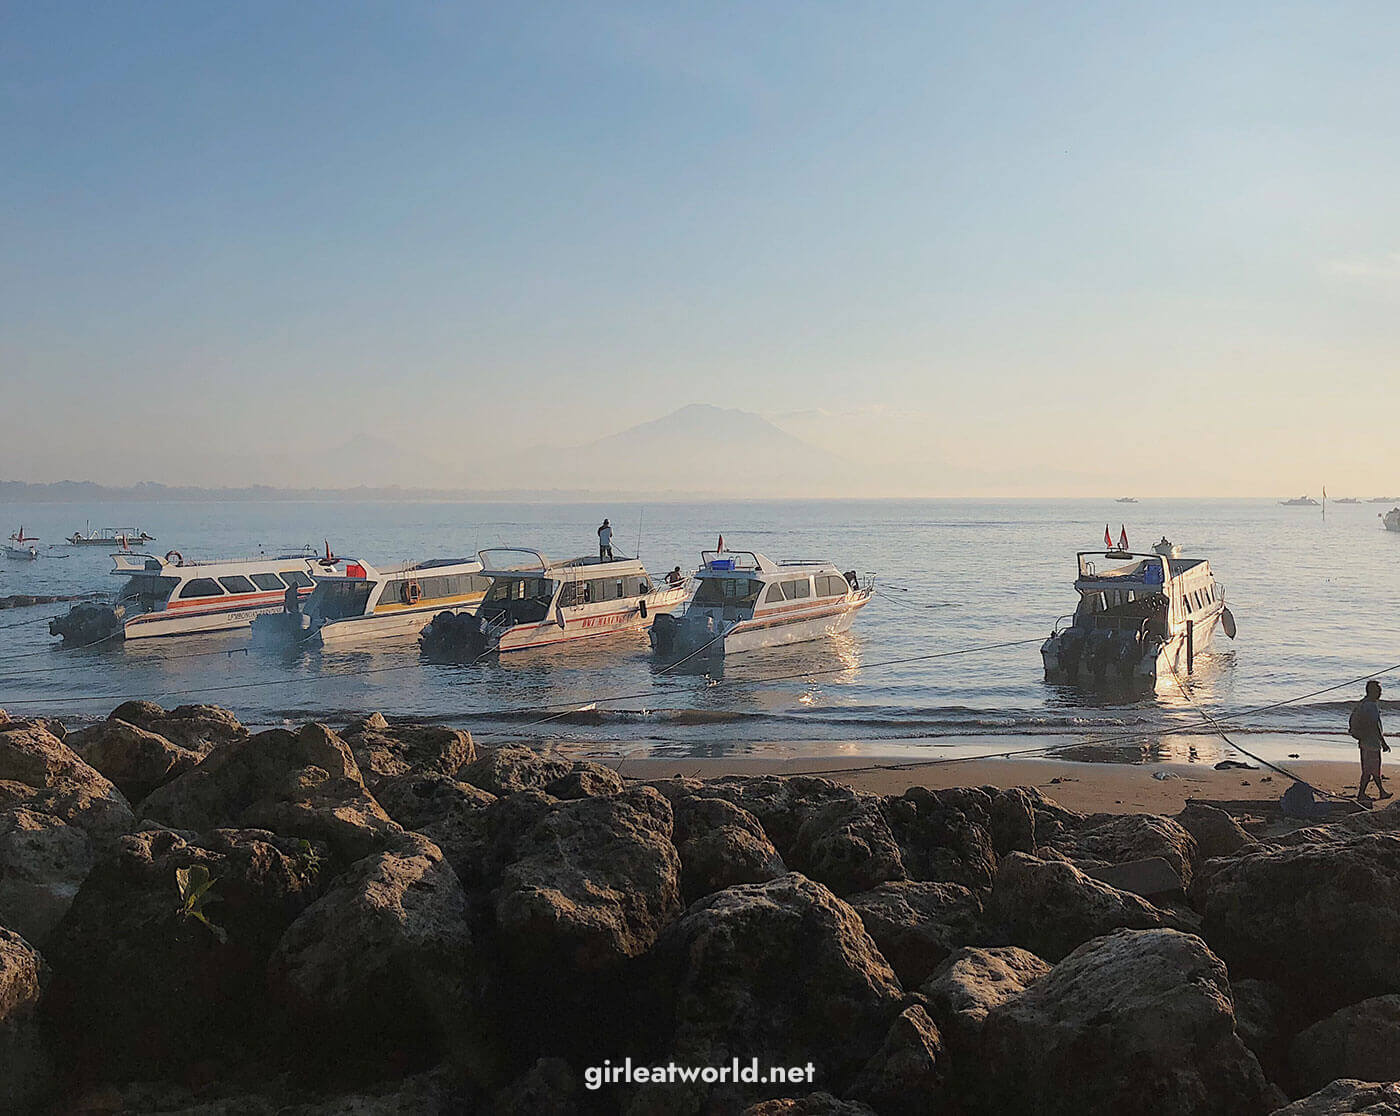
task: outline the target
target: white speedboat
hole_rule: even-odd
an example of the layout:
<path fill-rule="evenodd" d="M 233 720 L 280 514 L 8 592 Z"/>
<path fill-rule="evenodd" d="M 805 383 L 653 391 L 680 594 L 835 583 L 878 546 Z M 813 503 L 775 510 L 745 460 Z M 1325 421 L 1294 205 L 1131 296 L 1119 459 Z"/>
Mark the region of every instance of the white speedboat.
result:
<path fill-rule="evenodd" d="M 1152 553 L 1142 554 L 1123 549 L 1078 553 L 1078 576 L 1074 584 L 1081 600 L 1067 625 L 1058 624 L 1041 649 L 1047 681 L 1146 689 L 1175 672 L 1192 673 L 1195 657 L 1210 644 L 1217 626 L 1233 639 L 1236 631 L 1234 618 L 1225 604 L 1224 589 L 1214 578 L 1207 560 Z"/>
<path fill-rule="evenodd" d="M 1380 516 L 1385 529 L 1394 532 L 1400 532 L 1400 506 L 1398 506 Z"/>
<path fill-rule="evenodd" d="M 430 654 L 475 655 L 560 645 L 641 629 L 659 612 L 684 602 L 685 586 L 658 584 L 638 559 L 622 557 L 607 559 L 589 556 L 554 562 L 535 549 L 497 548 L 479 552 L 483 575 L 491 581 L 475 612 L 465 615 L 446 613 L 435 617 L 422 634 L 422 648 Z"/>
<path fill-rule="evenodd" d="M 115 605 L 99 606 L 87 603 L 76 606 L 67 616 L 50 621 L 50 633 L 81 644 L 121 634 L 125 640 L 224 631 L 249 627 L 258 615 L 283 609 L 288 592 L 294 588 L 299 599 L 309 597 L 314 587 L 313 574 L 318 568 L 317 559 L 309 554 L 189 563 L 173 549 L 162 558 L 144 554 L 114 553 L 112 575 L 126 579 Z"/>
<path fill-rule="evenodd" d="M 470 612 L 480 603 L 490 582 L 477 558 L 452 558 L 376 567 L 362 560 L 344 560 L 342 572 L 321 571 L 315 576 L 315 590 L 298 613 L 271 614 L 254 622 L 255 631 L 286 630 L 307 644 L 340 645 L 369 639 L 417 636 L 437 614 Z"/>
<path fill-rule="evenodd" d="M 664 659 L 706 654 L 726 655 L 817 639 L 849 630 L 857 612 L 873 597 L 873 583 L 861 584 L 854 572 L 843 573 L 832 563 L 808 560 L 776 562 L 752 551 L 704 551 L 701 564 L 694 576 L 697 585 L 681 616 L 659 615 L 649 631 L 653 649 Z"/>
<path fill-rule="evenodd" d="M 38 548 L 33 544 L 40 540 L 34 536 L 26 536 L 22 525 L 18 531 L 9 536 L 9 543 L 3 546 L 4 556 L 8 559 L 29 561 L 38 559 L 39 553 Z"/>
<path fill-rule="evenodd" d="M 1306 495 L 1279 501 L 1282 506 L 1305 506 L 1314 507 L 1319 506 L 1319 502 Z"/>

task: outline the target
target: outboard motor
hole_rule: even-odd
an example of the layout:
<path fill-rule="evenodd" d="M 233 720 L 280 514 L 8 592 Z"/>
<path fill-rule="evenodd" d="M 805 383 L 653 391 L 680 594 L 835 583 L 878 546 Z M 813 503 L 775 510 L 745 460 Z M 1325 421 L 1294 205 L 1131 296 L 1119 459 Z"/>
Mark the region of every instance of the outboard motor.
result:
<path fill-rule="evenodd" d="M 49 634 L 61 636 L 65 645 L 75 647 L 90 646 L 113 638 L 123 631 L 126 608 L 120 605 L 115 606 L 84 601 L 74 606 L 65 616 L 52 619 L 49 623 Z"/>
<path fill-rule="evenodd" d="M 675 617 L 669 613 L 660 613 L 655 616 L 649 630 L 649 637 L 654 653 L 660 656 L 670 656 L 674 651 L 678 633 L 679 625 Z"/>
<path fill-rule="evenodd" d="M 487 649 L 487 640 L 479 618 L 474 614 L 445 611 L 436 615 L 420 634 L 420 648 L 425 656 L 441 661 L 461 661 L 481 656 Z"/>

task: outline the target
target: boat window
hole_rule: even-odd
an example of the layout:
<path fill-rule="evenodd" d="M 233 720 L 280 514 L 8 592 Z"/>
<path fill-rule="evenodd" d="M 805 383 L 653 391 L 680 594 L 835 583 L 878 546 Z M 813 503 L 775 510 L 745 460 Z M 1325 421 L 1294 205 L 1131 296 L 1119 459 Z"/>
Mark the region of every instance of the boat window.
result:
<path fill-rule="evenodd" d="M 344 619 L 363 615 L 374 583 L 357 579 L 334 579 L 320 582 L 307 603 L 307 614 L 313 617 L 326 620 Z"/>
<path fill-rule="evenodd" d="M 282 591 L 286 586 L 276 573 L 266 572 L 251 575 L 253 581 L 259 589 L 266 591 Z"/>
<path fill-rule="evenodd" d="M 387 581 L 379 599 L 379 605 L 395 605 L 408 602 L 405 593 L 407 582 L 401 579 Z"/>
<path fill-rule="evenodd" d="M 809 579 L 803 579 L 783 582 L 782 586 L 784 597 L 789 600 L 807 598 L 811 596 L 811 584 Z"/>
<path fill-rule="evenodd" d="M 550 600 L 553 596 L 554 583 L 546 579 L 538 578 L 502 577 L 495 580 L 487 595 L 487 602 L 504 602 L 513 600 L 536 599 Z"/>
<path fill-rule="evenodd" d="M 561 589 L 558 603 L 561 608 L 575 607 L 581 600 L 583 595 L 580 591 L 582 587 L 578 582 L 566 582 Z"/>
<path fill-rule="evenodd" d="M 750 607 L 756 602 L 763 585 L 761 581 L 745 578 L 701 578 L 693 603 L 703 606 L 733 605 Z"/>
<path fill-rule="evenodd" d="M 178 595 L 180 599 L 211 597 L 224 595 L 223 590 L 213 578 L 196 578 L 187 582 L 181 589 Z"/>
<path fill-rule="evenodd" d="M 231 594 L 239 594 L 252 593 L 256 591 L 252 582 L 247 578 L 241 575 L 230 575 L 218 579 L 220 584 Z"/>
<path fill-rule="evenodd" d="M 305 572 L 298 570 L 284 571 L 281 575 L 287 584 L 294 585 L 299 588 L 304 588 L 309 587 L 313 584 L 311 579 Z"/>
<path fill-rule="evenodd" d="M 767 590 L 764 596 L 765 603 L 770 603 L 781 602 L 784 598 L 781 584 L 777 583 L 773 583 Z"/>
<path fill-rule="evenodd" d="M 129 601 L 139 602 L 149 608 L 165 602 L 174 588 L 179 584 L 179 578 L 167 577 L 133 576 L 122 589 L 119 599 L 124 602 Z"/>

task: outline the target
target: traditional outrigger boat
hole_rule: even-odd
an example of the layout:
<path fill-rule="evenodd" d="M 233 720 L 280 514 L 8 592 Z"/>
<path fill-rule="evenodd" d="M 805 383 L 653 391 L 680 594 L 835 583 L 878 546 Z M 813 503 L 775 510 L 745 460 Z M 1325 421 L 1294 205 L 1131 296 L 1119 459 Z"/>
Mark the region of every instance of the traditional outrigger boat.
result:
<path fill-rule="evenodd" d="M 1195 656 L 1208 646 L 1217 626 L 1232 640 L 1236 633 L 1235 621 L 1225 602 L 1225 594 L 1204 558 L 1181 558 L 1172 553 L 1137 553 L 1128 549 L 1125 536 L 1119 547 L 1077 554 L 1078 574 L 1074 585 L 1081 598 L 1074 614 L 1060 620 L 1041 648 L 1046 681 L 1151 690 L 1162 677 L 1193 671 Z M 1116 563 L 1100 570 L 1098 559 Z"/>
<path fill-rule="evenodd" d="M 294 589 L 299 599 L 310 596 L 318 560 L 312 552 L 267 558 L 186 562 L 178 551 L 171 551 L 162 558 L 144 554 L 114 553 L 112 575 L 126 579 L 115 605 L 79 604 L 66 616 L 50 621 L 49 632 L 68 641 L 86 644 L 120 634 L 127 639 L 215 632 L 248 627 L 258 615 L 282 609 L 288 593 Z"/>
<path fill-rule="evenodd" d="M 39 555 L 38 548 L 32 544 L 39 541 L 38 537 L 25 535 L 23 525 L 18 531 L 9 536 L 9 543 L 2 548 L 6 559 L 30 561 L 38 559 Z"/>
<path fill-rule="evenodd" d="M 157 540 L 139 528 L 131 527 L 109 527 L 83 532 L 75 532 L 64 540 L 66 544 L 74 546 L 101 546 L 125 550 L 135 545 L 142 545 Z"/>
<path fill-rule="evenodd" d="M 491 584 L 473 613 L 440 612 L 422 632 L 421 643 L 426 653 L 454 656 L 509 652 L 569 643 L 640 629 L 658 612 L 680 604 L 687 594 L 684 585 L 658 585 L 639 559 L 622 557 L 607 559 L 589 556 L 553 562 L 537 550 L 525 548 L 494 548 L 479 552 L 483 575 Z"/>
<path fill-rule="evenodd" d="M 478 558 L 448 558 L 378 567 L 362 560 L 344 559 L 342 572 L 333 573 L 326 569 L 316 575 L 314 592 L 296 613 L 269 614 L 254 621 L 254 633 L 285 632 L 308 644 L 339 645 L 366 639 L 415 636 L 438 614 L 471 612 L 481 601 L 490 583 Z"/>
<path fill-rule="evenodd" d="M 849 630 L 857 612 L 870 601 L 875 587 L 870 579 L 862 585 L 854 572 L 843 573 L 832 563 L 808 560 L 775 562 L 755 551 L 704 551 L 701 564 L 694 575 L 697 585 L 681 616 L 657 615 L 649 634 L 654 651 L 663 658 L 689 657 L 702 654 L 725 655 L 822 638 Z"/>

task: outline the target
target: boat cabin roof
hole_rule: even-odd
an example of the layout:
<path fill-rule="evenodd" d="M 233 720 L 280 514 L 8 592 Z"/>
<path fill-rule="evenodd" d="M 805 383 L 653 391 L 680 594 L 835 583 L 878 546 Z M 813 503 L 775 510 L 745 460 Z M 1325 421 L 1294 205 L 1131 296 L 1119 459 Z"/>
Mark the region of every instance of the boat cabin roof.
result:
<path fill-rule="evenodd" d="M 142 553 L 120 552 L 110 555 L 115 563 L 111 575 L 127 577 L 146 575 L 185 578 L 243 574 L 251 572 L 277 572 L 296 569 L 306 571 L 315 564 L 315 559 L 304 554 L 293 554 L 195 561 L 183 560 L 179 565 L 165 558 Z"/>
<path fill-rule="evenodd" d="M 378 567 L 362 559 L 352 558 L 337 559 L 337 564 L 344 566 L 342 572 L 321 572 L 316 575 L 318 580 L 368 580 L 410 577 L 415 574 L 427 576 L 438 576 L 457 573 L 476 574 L 482 572 L 481 563 L 474 557 L 430 559 L 418 562 L 407 562 Z"/>
<path fill-rule="evenodd" d="M 763 579 L 821 573 L 839 573 L 836 567 L 828 561 L 809 559 L 785 560 L 777 562 L 758 552 L 726 550 L 722 552 L 704 551 L 701 556 L 701 565 L 694 575 L 699 578 L 714 577 L 731 577 L 737 574 L 745 574 Z"/>
<path fill-rule="evenodd" d="M 620 556 L 608 561 L 592 554 L 564 560 L 552 561 L 537 550 L 526 548 L 493 548 L 479 552 L 482 574 L 491 577 L 534 576 L 562 580 L 569 579 L 582 580 L 639 574 L 647 576 L 647 571 L 639 559 Z"/>
<path fill-rule="evenodd" d="M 1075 585 L 1081 591 L 1122 588 L 1125 583 L 1161 584 L 1164 577 L 1174 581 L 1191 571 L 1199 569 L 1209 578 L 1210 572 L 1207 560 L 1203 558 L 1184 558 L 1119 550 L 1079 552 L 1077 556 L 1079 572 Z M 1101 558 L 1122 563 L 1107 569 L 1099 569 L 1095 560 Z M 1149 570 L 1158 570 L 1162 573 L 1156 578 L 1149 579 Z"/>

